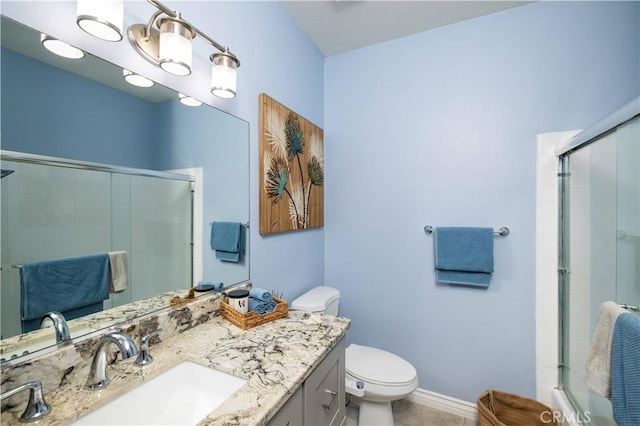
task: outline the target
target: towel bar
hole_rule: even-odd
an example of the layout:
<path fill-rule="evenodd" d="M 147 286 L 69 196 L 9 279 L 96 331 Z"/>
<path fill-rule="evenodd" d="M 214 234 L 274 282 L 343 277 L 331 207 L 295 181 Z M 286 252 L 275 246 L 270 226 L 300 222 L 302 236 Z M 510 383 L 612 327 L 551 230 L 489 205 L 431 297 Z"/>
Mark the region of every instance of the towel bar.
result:
<path fill-rule="evenodd" d="M 640 312 L 640 310 L 638 306 L 631 305 L 625 304 L 619 304 L 620 307 L 627 310 L 634 312 Z"/>
<path fill-rule="evenodd" d="M 22 268 L 22 264 L 11 264 L 12 269 L 13 268 L 20 269 Z"/>
<path fill-rule="evenodd" d="M 250 228 L 250 223 L 248 222 L 246 222 L 242 224 L 243 227 Z M 209 222 L 210 227 L 212 224 L 213 226 L 213 222 Z"/>
<path fill-rule="evenodd" d="M 504 237 L 508 236 L 511 230 L 507 227 L 502 227 L 498 230 L 493 232 L 495 234 L 493 235 Z M 429 225 L 425 225 L 424 228 L 424 232 L 428 235 L 432 234 L 434 229 L 433 226 Z"/>

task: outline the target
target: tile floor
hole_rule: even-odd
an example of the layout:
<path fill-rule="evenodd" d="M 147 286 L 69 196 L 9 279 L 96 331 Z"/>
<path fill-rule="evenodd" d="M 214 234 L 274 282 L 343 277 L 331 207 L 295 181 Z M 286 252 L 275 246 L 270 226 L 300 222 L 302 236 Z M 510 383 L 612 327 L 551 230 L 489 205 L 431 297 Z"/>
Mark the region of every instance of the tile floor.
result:
<path fill-rule="evenodd" d="M 419 404 L 414 403 L 407 400 L 400 400 L 392 403 L 392 407 L 394 416 L 395 426 L 476 426 L 477 422 L 472 421 L 465 418 L 441 411 Z M 347 419 L 346 426 L 357 426 L 358 416 L 358 408 L 352 404 L 347 407 Z"/>

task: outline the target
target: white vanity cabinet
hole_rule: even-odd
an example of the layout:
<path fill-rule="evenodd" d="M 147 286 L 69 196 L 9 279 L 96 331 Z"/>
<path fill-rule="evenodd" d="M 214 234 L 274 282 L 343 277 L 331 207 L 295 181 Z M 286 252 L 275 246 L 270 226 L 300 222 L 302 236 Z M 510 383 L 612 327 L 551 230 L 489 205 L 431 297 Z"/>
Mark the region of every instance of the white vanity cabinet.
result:
<path fill-rule="evenodd" d="M 314 370 L 299 389 L 288 400 L 269 422 L 269 426 L 297 426 L 301 425 L 316 426 L 337 426 L 342 425 L 346 416 L 345 405 L 345 356 L 344 341 L 342 338 Z"/>

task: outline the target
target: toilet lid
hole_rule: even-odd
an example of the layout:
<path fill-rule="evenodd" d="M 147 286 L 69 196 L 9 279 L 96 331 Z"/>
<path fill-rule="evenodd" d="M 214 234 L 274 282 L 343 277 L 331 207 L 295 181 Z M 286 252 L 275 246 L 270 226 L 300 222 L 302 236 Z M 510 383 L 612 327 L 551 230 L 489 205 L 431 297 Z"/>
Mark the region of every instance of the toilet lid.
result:
<path fill-rule="evenodd" d="M 351 344 L 345 349 L 346 357 L 345 364 L 346 370 L 351 376 L 369 383 L 384 385 L 403 385 L 408 384 L 415 380 L 416 376 L 416 370 L 411 364 L 402 358 L 394 354 L 378 349 L 370 347 Z"/>

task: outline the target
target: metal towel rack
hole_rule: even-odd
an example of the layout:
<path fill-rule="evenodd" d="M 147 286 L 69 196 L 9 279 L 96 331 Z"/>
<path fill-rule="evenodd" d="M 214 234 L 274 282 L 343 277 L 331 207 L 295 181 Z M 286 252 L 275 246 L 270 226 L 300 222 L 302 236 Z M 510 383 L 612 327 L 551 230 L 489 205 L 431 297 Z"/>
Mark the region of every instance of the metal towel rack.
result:
<path fill-rule="evenodd" d="M 240 225 L 242 225 L 242 226 L 246 228 L 250 228 L 250 222 L 246 222 Z M 209 225 L 212 226 L 213 224 L 213 222 L 209 222 Z"/>
<path fill-rule="evenodd" d="M 499 236 L 504 237 L 508 236 L 510 233 L 510 229 L 507 227 L 502 227 L 498 230 L 493 232 L 495 236 Z M 434 227 L 430 225 L 425 225 L 424 228 L 424 232 L 428 235 L 432 234 L 434 230 Z"/>
<path fill-rule="evenodd" d="M 619 304 L 620 307 L 627 310 L 638 313 L 640 313 L 640 310 L 638 306 L 631 305 L 625 304 Z"/>

